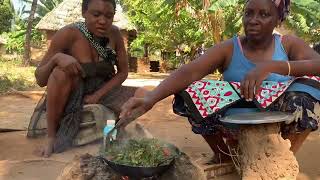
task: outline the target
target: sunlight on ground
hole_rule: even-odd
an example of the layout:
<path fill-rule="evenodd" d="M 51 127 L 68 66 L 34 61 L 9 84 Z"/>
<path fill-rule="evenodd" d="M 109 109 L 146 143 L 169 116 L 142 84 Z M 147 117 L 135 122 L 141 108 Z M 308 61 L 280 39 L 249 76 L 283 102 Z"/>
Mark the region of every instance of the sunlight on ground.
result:
<path fill-rule="evenodd" d="M 65 165 L 65 163 L 57 162 L 58 161 L 42 160 L 20 161 L 10 161 L 4 160 L 6 161 L 0 161 L 0 180 L 44 180 L 42 179 L 51 180 L 55 180 L 57 176 L 58 176 Z"/>
<path fill-rule="evenodd" d="M 9 174 L 9 169 L 7 165 L 8 161 L 6 160 L 2 161 L 0 161 L 0 177 L 7 176 L 5 175 Z"/>

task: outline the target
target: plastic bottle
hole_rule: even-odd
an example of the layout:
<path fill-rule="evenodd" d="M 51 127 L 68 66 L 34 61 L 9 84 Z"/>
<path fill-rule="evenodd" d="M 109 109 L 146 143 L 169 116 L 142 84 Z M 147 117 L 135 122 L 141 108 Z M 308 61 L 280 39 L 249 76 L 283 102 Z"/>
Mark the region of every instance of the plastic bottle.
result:
<path fill-rule="evenodd" d="M 108 140 L 109 141 L 111 140 L 107 139 L 107 136 L 110 131 L 115 127 L 115 122 L 117 121 L 113 120 L 107 120 L 107 123 L 105 127 L 104 126 L 103 135 L 103 143 L 105 148 Z M 117 130 L 114 130 L 113 134 L 112 132 L 112 140 L 115 140 L 116 138 Z"/>

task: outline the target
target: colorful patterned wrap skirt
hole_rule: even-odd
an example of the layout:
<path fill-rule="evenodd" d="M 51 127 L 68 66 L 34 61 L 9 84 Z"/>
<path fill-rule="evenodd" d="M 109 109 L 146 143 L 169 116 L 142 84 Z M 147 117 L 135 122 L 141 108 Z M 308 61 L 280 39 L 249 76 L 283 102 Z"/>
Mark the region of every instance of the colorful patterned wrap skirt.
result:
<path fill-rule="evenodd" d="M 192 131 L 197 134 L 206 135 L 213 135 L 217 133 L 222 133 L 222 135 L 232 138 L 236 137 L 239 130 L 238 125 L 225 124 L 218 120 L 225 116 L 231 108 L 237 108 L 235 109 L 243 108 L 246 110 L 250 109 L 254 111 L 279 111 L 291 113 L 294 115 L 294 120 L 289 124 L 283 123 L 281 126 L 281 132 L 284 134 L 298 133 L 308 129 L 314 131 L 318 129 L 320 118 L 320 101 L 307 93 L 291 91 L 286 91 L 290 84 L 274 83 L 270 85 L 270 82 L 264 83 L 263 86 L 253 102 L 248 102 L 241 98 L 239 94 L 239 84 L 222 81 L 202 80 L 201 83 L 195 82 L 186 89 L 175 95 L 173 106 L 173 111 L 177 114 L 188 118 L 189 121 L 192 126 Z M 271 91 L 269 87 L 278 87 Z M 206 83 L 206 88 L 203 88 L 203 83 Z M 273 101 L 269 102 L 267 101 L 273 98 Z M 217 86 L 223 87 L 220 90 Z M 209 89 L 211 91 L 205 91 Z M 210 87 L 213 83 L 214 85 Z"/>

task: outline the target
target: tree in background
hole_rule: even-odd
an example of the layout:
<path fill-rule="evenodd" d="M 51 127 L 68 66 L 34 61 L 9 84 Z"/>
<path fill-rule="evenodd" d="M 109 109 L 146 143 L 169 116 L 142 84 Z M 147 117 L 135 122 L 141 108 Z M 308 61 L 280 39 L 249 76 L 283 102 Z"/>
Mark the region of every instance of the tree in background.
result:
<path fill-rule="evenodd" d="M 10 30 L 12 23 L 12 21 L 14 17 L 14 10 L 13 5 L 12 5 L 10 0 L 0 0 L 0 34 L 4 32 L 8 32 Z"/>
<path fill-rule="evenodd" d="M 24 54 L 25 50 L 26 40 L 26 32 L 28 24 L 28 17 L 31 11 L 26 9 L 32 4 L 32 1 L 22 0 L 19 2 L 25 4 L 14 12 L 14 16 L 13 25 L 11 31 L 2 34 L 1 36 L 7 40 L 7 42 L 5 46 L 7 53 L 14 54 Z M 43 17 L 49 12 L 57 6 L 62 0 L 41 0 L 37 5 L 35 16 L 32 23 L 32 26 L 30 42 L 32 46 L 40 47 L 42 44 L 43 36 L 35 27 L 41 19 Z M 29 57 L 25 59 L 30 59 Z M 30 5 L 27 4 L 30 3 Z M 28 64 L 28 62 L 25 63 Z"/>
<path fill-rule="evenodd" d="M 63 0 L 39 0 L 39 4 L 37 0 L 23 0 L 24 2 L 31 3 L 31 9 L 30 11 L 26 11 L 26 13 L 29 13 L 28 23 L 26 31 L 25 41 L 24 48 L 24 54 L 23 61 L 24 59 L 24 64 L 27 65 L 30 63 L 30 52 L 32 33 L 33 24 L 34 19 L 37 22 L 49 12 L 57 6 Z"/>
<path fill-rule="evenodd" d="M 24 52 L 24 48 L 27 25 L 28 18 L 27 18 L 30 14 L 31 10 L 26 10 L 32 3 L 32 1 L 22 0 L 21 1 L 21 3 L 24 3 L 24 6 L 21 6 L 20 9 L 16 10 L 14 16 L 14 22 L 12 28 L 10 32 L 2 34 L 5 39 L 7 39 L 6 49 L 7 53 L 14 54 L 12 53 L 23 54 Z M 41 45 L 43 37 L 42 35 L 35 27 L 41 19 L 43 17 L 49 12 L 57 6 L 62 0 L 42 0 L 37 4 L 36 13 L 32 24 L 31 37 L 31 45 L 39 47 Z"/>
<path fill-rule="evenodd" d="M 14 24 L 11 31 L 7 33 L 3 33 L 2 35 L 7 41 L 6 45 L 5 43 L 6 52 L 10 54 L 23 54 L 24 52 L 25 37 L 26 33 L 27 24 L 27 20 L 20 18 L 23 16 L 20 16 L 22 11 L 18 10 L 16 13 L 14 20 Z M 35 19 L 32 26 L 33 28 L 31 32 L 31 42 L 32 46 L 40 47 L 42 45 L 43 35 L 38 30 L 34 28 L 37 23 L 38 23 Z"/>
<path fill-rule="evenodd" d="M 132 22 L 136 25 L 138 32 L 138 38 L 132 44 L 132 50 L 143 50 L 146 44 L 151 51 L 159 50 L 171 52 L 176 50 L 189 51 L 188 58 L 193 60 L 195 51 L 203 44 L 210 46 L 223 40 L 230 38 L 235 34 L 242 32 L 242 14 L 245 0 L 158 0 L 151 0 L 147 1 L 139 0 L 122 0 L 120 1 Z M 296 0 L 292 2 L 291 13 L 287 21 L 285 21 L 284 26 L 290 29 L 310 43 L 319 41 L 320 37 L 320 0 Z"/>
<path fill-rule="evenodd" d="M 316 43 L 320 41 L 320 10 L 319 12 L 320 6 L 320 0 L 295 0 L 290 2 L 292 3 L 291 7 L 291 11 L 290 15 L 288 19 L 285 23 L 285 25 L 307 41 L 311 43 Z"/>
<path fill-rule="evenodd" d="M 211 36 L 215 36 L 214 37 L 215 42 L 219 42 L 223 40 L 227 39 L 231 37 L 235 34 L 241 32 L 242 20 L 241 22 L 242 13 L 244 6 L 246 0 L 202 0 L 202 2 L 191 0 L 172 0 L 177 4 L 183 4 L 181 8 L 188 8 L 189 6 L 193 7 L 196 11 L 198 15 L 198 20 L 202 22 L 202 26 L 206 28 L 208 31 L 212 30 Z M 285 27 L 291 30 L 303 38 L 311 43 L 319 41 L 320 35 L 320 0 L 295 0 L 291 2 L 291 11 L 290 15 L 287 20 L 284 24 Z M 196 9 L 196 7 L 199 7 L 199 3 L 202 3 L 202 8 Z"/>
<path fill-rule="evenodd" d="M 196 18 L 192 16 L 192 11 L 185 9 L 181 10 L 177 15 L 176 9 L 170 4 L 166 2 L 166 0 L 153 1 L 135 0 L 134 1 L 128 0 L 122 1 L 123 5 L 129 16 L 131 20 L 136 26 L 138 28 L 139 34 L 138 38 L 133 42 L 133 46 L 134 50 L 143 49 L 144 45 L 148 43 L 150 51 L 157 50 L 164 52 L 172 52 L 177 49 L 181 49 L 187 46 L 191 49 L 197 47 L 206 41 L 210 41 L 209 39 L 205 39 L 204 32 L 200 27 L 199 29 L 199 23 Z"/>
<path fill-rule="evenodd" d="M 37 22 L 38 21 L 48 13 L 53 10 L 56 6 L 60 4 L 63 0 L 39 0 L 37 4 L 36 12 L 35 17 Z M 27 4 L 32 5 L 33 0 L 23 0 L 21 1 Z M 29 14 L 30 14 L 30 10 L 26 11 L 23 12 Z"/>
<path fill-rule="evenodd" d="M 28 20 L 26 32 L 24 48 L 24 54 L 23 59 L 24 63 L 22 63 L 26 66 L 29 65 L 30 61 L 31 42 L 31 35 L 33 22 L 37 6 L 37 0 L 33 0 L 32 2 L 30 14 Z"/>
<path fill-rule="evenodd" d="M 138 37 L 132 44 L 132 51 L 143 51 L 143 49 L 149 49 L 151 52 L 160 51 L 162 56 L 163 52 L 173 61 L 177 60 L 176 54 L 179 55 L 178 61 L 182 61 L 187 62 L 197 56 L 198 50 L 204 47 L 202 45 L 209 46 L 233 35 L 234 32 L 239 32 L 241 25 L 241 9 L 244 3 L 240 4 L 235 0 L 216 1 L 215 3 L 208 0 L 198 1 L 200 0 L 162 0 L 158 1 L 154 0 L 147 1 L 139 0 L 122 0 L 121 3 L 131 20 L 136 25 L 138 32 Z M 227 21 L 230 23 L 223 23 Z"/>

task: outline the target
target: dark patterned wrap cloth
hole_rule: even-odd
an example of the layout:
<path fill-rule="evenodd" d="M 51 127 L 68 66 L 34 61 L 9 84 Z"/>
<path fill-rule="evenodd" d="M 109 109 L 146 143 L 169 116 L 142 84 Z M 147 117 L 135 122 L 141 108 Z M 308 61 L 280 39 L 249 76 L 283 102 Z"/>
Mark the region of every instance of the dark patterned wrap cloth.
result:
<path fill-rule="evenodd" d="M 253 102 L 248 102 L 241 98 L 240 94 L 240 83 L 234 82 L 217 81 L 209 80 L 203 80 L 195 82 L 183 91 L 179 93 L 175 94 L 173 105 L 173 111 L 177 114 L 188 118 L 189 121 L 192 126 L 192 131 L 197 134 L 206 135 L 213 135 L 217 133 L 222 133 L 222 135 L 236 140 L 238 130 L 237 126 L 232 126 L 222 123 L 219 119 L 224 116 L 229 108 L 253 108 L 258 111 L 279 111 L 292 113 L 294 116 L 294 120 L 289 124 L 283 123 L 281 129 L 284 134 L 293 133 L 298 133 L 308 129 L 317 130 L 320 119 L 320 108 L 319 101 L 307 93 L 291 91 L 286 91 L 289 86 L 295 81 L 299 81 L 299 83 L 306 82 L 307 84 L 320 89 L 320 77 L 312 78 L 307 77 L 304 82 L 300 77 L 290 82 L 283 83 L 273 82 L 264 82 L 261 87 Z"/>
<path fill-rule="evenodd" d="M 86 95 L 90 95 L 100 88 L 115 75 L 115 67 L 117 64 L 117 57 L 115 51 L 114 51 L 106 46 L 107 39 L 101 41 L 94 39 L 92 34 L 88 30 L 83 22 L 75 23 L 74 25 L 79 29 L 97 51 L 99 55 L 99 62 L 81 64 L 82 67 L 85 73 L 85 77 L 80 80 L 78 88 L 74 89 L 71 93 L 64 110 L 63 116 L 59 124 L 56 136 L 56 141 L 54 145 L 54 152 L 61 152 L 71 146 L 74 138 L 78 132 L 81 120 L 81 113 L 83 108 L 84 102 L 83 100 Z M 121 107 L 129 98 L 133 96 L 136 89 L 136 87 L 119 86 L 114 88 L 101 99 L 99 103 L 114 111 L 118 115 L 119 115 Z M 40 115 L 46 111 L 45 106 L 46 103 L 45 96 L 38 104 L 33 115 L 32 115 L 28 131 L 28 137 L 33 137 L 42 133 L 37 133 L 37 127 L 44 123 L 41 122 Z"/>
<path fill-rule="evenodd" d="M 68 100 L 68 102 L 65 108 L 63 117 L 59 125 L 60 126 L 57 133 L 57 139 L 54 148 L 55 152 L 63 152 L 66 148 L 71 146 L 74 138 L 79 130 L 79 126 L 81 121 L 81 112 L 84 104 L 83 99 L 85 95 L 89 95 L 93 93 L 108 81 L 108 77 L 106 80 L 104 76 L 97 76 L 93 77 L 88 77 L 83 79 L 80 83 L 79 87 L 72 92 Z M 135 88 L 133 87 L 120 86 L 114 88 L 105 96 L 101 99 L 99 103 L 110 109 L 118 115 L 119 115 L 121 107 L 128 99 L 134 95 Z"/>

